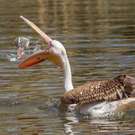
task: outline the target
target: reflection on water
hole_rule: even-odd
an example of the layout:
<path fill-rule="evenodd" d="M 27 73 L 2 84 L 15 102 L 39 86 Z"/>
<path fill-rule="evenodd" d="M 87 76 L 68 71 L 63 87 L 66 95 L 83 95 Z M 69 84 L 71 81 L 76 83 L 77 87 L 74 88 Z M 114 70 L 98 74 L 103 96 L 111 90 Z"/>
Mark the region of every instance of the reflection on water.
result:
<path fill-rule="evenodd" d="M 134 119 L 118 120 L 114 119 L 94 119 L 82 118 L 81 120 L 77 119 L 79 117 L 77 117 L 72 114 L 66 114 L 66 118 L 65 116 L 66 121 L 64 125 L 65 133 L 70 134 L 68 135 L 83 134 L 85 133 L 86 135 L 93 134 L 104 134 L 102 135 L 111 134 L 120 134 L 125 135 L 134 134 L 134 128 L 135 124 L 134 123 Z"/>
<path fill-rule="evenodd" d="M 65 46 L 67 50 L 72 67 L 74 85 L 76 86 L 80 85 L 89 80 L 94 79 L 110 78 L 120 74 L 121 73 L 126 73 L 133 76 L 135 75 L 135 55 L 134 51 L 135 45 L 135 1 L 131 0 L 128 1 L 122 0 L 113 1 L 115 0 L 104 1 L 98 0 L 79 0 L 75 1 L 71 0 L 66 1 L 64 0 L 20 0 L 16 1 L 12 0 L 8 1 L 0 0 L 0 76 L 1 74 L 0 83 L 0 134 L 5 135 L 30 135 L 56 134 L 60 135 L 65 134 L 87 134 L 125 134 L 134 134 L 135 130 L 134 129 L 135 125 L 134 118 L 125 118 L 118 120 L 111 120 L 101 119 L 94 120 L 90 118 L 83 118 L 71 112 L 64 113 L 59 111 L 59 109 L 54 105 L 54 101 L 59 99 L 63 92 L 63 77 L 62 72 L 58 70 L 55 66 L 47 62 L 45 62 L 31 69 L 23 70 L 18 69 L 16 64 L 8 61 L 4 58 L 8 54 L 15 54 L 16 47 L 14 44 L 14 39 L 19 36 L 28 36 L 33 43 L 38 43 L 44 47 L 46 45 L 42 45 L 42 41 L 33 30 L 24 23 L 19 17 L 21 15 L 25 16 L 34 22 L 53 38 L 60 40 Z"/>

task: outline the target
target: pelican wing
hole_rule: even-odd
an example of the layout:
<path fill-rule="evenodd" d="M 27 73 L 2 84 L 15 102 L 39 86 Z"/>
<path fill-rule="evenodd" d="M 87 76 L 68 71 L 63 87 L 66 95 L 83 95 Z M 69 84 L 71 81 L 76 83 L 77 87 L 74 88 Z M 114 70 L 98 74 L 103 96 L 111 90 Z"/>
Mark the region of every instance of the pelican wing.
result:
<path fill-rule="evenodd" d="M 127 98 L 129 95 L 130 97 L 133 90 L 132 86 L 130 86 L 130 83 L 128 83 L 124 82 L 124 77 L 122 82 L 122 79 L 120 79 L 124 76 L 122 75 L 110 80 L 105 80 L 91 81 L 70 91 L 65 93 L 62 98 L 62 102 L 66 104 L 87 104 L 99 102 L 104 101 L 110 101 L 119 100 L 125 98 Z M 135 81 L 135 78 L 133 78 L 134 79 Z"/>

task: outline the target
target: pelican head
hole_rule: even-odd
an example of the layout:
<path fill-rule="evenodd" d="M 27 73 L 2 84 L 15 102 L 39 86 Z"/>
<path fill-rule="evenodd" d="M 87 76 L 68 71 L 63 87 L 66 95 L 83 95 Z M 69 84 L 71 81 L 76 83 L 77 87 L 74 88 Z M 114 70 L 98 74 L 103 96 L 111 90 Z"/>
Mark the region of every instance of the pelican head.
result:
<path fill-rule="evenodd" d="M 60 42 L 56 40 L 52 40 L 49 36 L 42 31 L 33 23 L 27 19 L 25 17 L 21 16 L 22 19 L 38 33 L 43 39 L 47 44 L 48 46 L 48 48 L 44 50 L 39 50 L 41 51 L 36 52 L 30 56 L 21 61 L 18 66 L 20 67 L 18 68 L 27 68 L 31 66 L 39 63 L 45 60 L 48 60 L 52 62 L 62 68 L 63 68 L 65 59 L 67 56 L 66 51 L 64 47 Z"/>
<path fill-rule="evenodd" d="M 60 42 L 56 40 L 52 40 L 49 45 L 49 50 L 48 51 L 49 53 L 48 60 L 52 62 L 62 68 L 63 68 L 65 62 L 65 58 L 67 58 L 67 56 L 66 51 L 63 45 L 62 46 L 62 42 L 61 44 Z"/>

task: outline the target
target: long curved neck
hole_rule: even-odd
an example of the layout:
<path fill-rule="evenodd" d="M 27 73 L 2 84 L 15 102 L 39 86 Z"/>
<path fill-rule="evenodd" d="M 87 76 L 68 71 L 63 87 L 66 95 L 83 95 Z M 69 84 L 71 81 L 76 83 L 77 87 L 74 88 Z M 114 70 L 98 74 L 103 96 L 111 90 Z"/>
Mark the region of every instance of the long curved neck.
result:
<path fill-rule="evenodd" d="M 64 86 L 66 91 L 69 91 L 73 89 L 72 78 L 72 76 L 70 64 L 67 56 L 65 57 L 64 68 Z"/>

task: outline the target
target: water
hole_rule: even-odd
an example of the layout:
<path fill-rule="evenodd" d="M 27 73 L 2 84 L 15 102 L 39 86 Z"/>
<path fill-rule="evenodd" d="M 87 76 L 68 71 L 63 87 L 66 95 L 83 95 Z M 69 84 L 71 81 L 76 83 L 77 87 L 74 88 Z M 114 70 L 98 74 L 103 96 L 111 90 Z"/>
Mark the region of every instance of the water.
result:
<path fill-rule="evenodd" d="M 4 1 L 6 0 L 0 0 L 0 77 L 0 134 L 5 135 L 62 135 L 66 134 L 70 135 L 93 134 L 100 134 L 105 135 L 109 134 L 118 135 L 127 135 L 135 134 L 135 124 L 134 117 L 117 119 L 94 119 L 83 116 L 79 116 L 74 113 L 66 112 L 61 112 L 57 107 L 57 101 L 64 92 L 63 83 L 63 73 L 57 69 L 56 66 L 48 62 L 43 63 L 30 69 L 22 70 L 18 69 L 17 64 L 13 62 L 8 61 L 5 56 L 9 54 L 15 53 L 16 46 L 14 44 L 14 39 L 19 36 L 25 36 L 30 38 L 33 42 L 46 47 L 37 34 L 18 17 L 22 15 L 28 18 L 37 24 L 43 30 L 54 39 L 60 40 L 66 47 L 72 68 L 74 87 L 82 84 L 89 80 L 96 79 L 104 79 L 113 77 L 124 73 L 135 76 L 135 16 L 135 1 L 131 0 L 116 0 L 118 1 L 111 0 L 75 0 L 77 1 L 63 0 L 20 0 L 16 1 L 12 0 Z"/>

